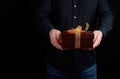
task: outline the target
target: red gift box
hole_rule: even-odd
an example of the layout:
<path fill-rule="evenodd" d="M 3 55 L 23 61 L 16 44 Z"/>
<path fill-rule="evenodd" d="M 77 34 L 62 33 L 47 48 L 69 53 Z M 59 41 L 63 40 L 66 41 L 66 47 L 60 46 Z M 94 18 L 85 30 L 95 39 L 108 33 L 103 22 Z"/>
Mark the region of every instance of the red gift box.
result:
<path fill-rule="evenodd" d="M 69 30 L 62 31 L 61 34 L 61 43 L 62 41 L 61 45 L 62 43 L 62 47 L 65 51 L 65 49 L 84 49 L 89 50 L 93 48 L 93 41 L 94 35 L 92 31 L 86 31 L 87 29 L 86 30 L 82 30 L 82 26 L 78 26 L 77 28 Z"/>

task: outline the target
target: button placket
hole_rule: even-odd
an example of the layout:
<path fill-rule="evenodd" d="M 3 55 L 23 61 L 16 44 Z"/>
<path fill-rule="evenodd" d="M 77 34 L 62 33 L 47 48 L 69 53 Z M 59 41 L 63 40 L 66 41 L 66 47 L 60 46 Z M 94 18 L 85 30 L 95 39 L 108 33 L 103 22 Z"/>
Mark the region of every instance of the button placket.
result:
<path fill-rule="evenodd" d="M 78 4 L 77 0 L 73 0 L 73 27 L 77 26 L 78 22 L 77 24 L 78 21 L 77 16 L 78 13 L 77 8 L 77 4 Z"/>

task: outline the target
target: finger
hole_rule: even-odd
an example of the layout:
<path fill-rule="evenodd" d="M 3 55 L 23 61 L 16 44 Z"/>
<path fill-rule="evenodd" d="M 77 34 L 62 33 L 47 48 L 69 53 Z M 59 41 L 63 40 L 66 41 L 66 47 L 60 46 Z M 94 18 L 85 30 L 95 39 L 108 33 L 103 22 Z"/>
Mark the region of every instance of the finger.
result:
<path fill-rule="evenodd" d="M 54 44 L 57 49 L 63 50 L 61 45 L 59 44 L 57 40 L 54 40 Z"/>
<path fill-rule="evenodd" d="M 61 46 L 62 44 L 62 42 L 61 33 L 58 38 L 58 41 Z"/>
<path fill-rule="evenodd" d="M 62 43 L 61 38 L 61 33 L 58 29 L 58 32 L 56 32 L 56 44 L 58 48 L 58 49 L 63 50 L 62 46 L 61 45 L 61 41 Z"/>
<path fill-rule="evenodd" d="M 58 42 L 57 37 L 52 37 L 52 42 L 51 40 L 52 45 L 58 49 L 63 50 L 61 46 Z"/>
<path fill-rule="evenodd" d="M 59 37 L 56 37 L 55 44 L 58 49 L 63 50 L 63 49 L 60 43 L 59 42 Z"/>
<path fill-rule="evenodd" d="M 100 43 L 100 39 L 97 37 L 94 42 L 93 47 L 94 48 L 96 48 Z"/>
<path fill-rule="evenodd" d="M 58 49 L 63 50 L 58 40 L 59 39 L 60 31 L 55 30 L 51 32 L 50 33 L 50 38 L 52 45 Z"/>
<path fill-rule="evenodd" d="M 95 42 L 97 38 L 98 34 L 94 33 L 94 37 L 93 42 Z"/>

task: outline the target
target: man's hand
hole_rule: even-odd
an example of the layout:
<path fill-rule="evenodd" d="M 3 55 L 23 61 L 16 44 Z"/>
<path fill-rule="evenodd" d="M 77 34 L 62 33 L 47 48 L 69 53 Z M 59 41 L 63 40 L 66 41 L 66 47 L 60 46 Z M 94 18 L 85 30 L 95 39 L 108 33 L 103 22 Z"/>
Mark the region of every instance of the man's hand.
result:
<path fill-rule="evenodd" d="M 97 45 L 98 47 L 101 42 L 103 34 L 100 30 L 96 30 L 92 32 L 94 33 L 93 45 L 93 49 L 97 47 Z"/>
<path fill-rule="evenodd" d="M 60 44 L 60 40 L 59 42 L 60 38 L 60 33 L 62 33 L 58 30 L 54 29 L 52 29 L 49 34 L 50 38 L 51 44 L 58 49 L 63 50 L 61 45 Z"/>

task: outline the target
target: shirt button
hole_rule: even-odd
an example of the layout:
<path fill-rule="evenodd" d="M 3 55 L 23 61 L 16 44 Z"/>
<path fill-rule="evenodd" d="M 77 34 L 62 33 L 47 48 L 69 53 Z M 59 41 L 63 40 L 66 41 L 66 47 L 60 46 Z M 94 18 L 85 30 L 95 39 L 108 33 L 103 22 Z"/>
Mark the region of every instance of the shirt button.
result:
<path fill-rule="evenodd" d="M 78 6 L 74 5 L 74 9 L 75 8 Z"/>
<path fill-rule="evenodd" d="M 74 16 L 74 19 L 76 19 L 76 16 Z"/>

